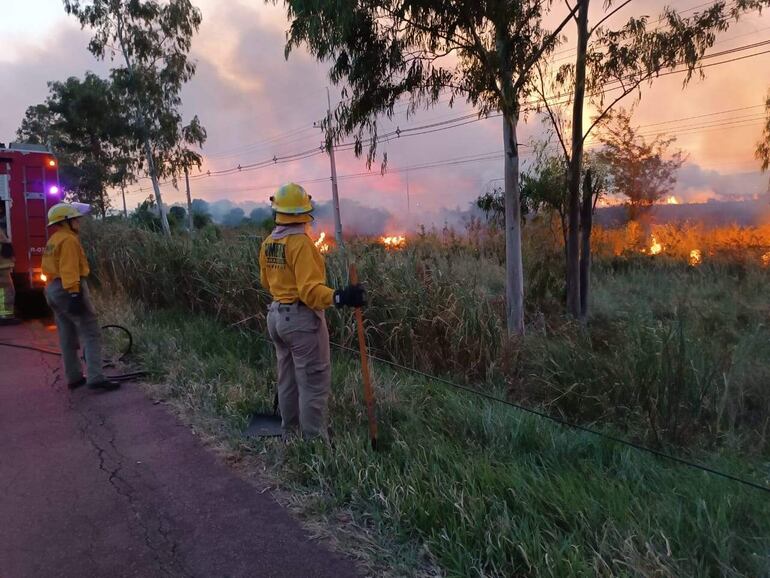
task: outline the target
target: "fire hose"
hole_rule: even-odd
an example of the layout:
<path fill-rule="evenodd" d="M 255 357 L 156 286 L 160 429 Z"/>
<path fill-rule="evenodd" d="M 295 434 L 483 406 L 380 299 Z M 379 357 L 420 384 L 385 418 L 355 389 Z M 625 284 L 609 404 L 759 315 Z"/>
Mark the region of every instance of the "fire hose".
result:
<path fill-rule="evenodd" d="M 0 346 L 25 350 L 34 351 L 41 353 L 61 357 L 61 351 L 41 346 L 26 343 L 22 343 L 11 341 L 0 340 Z M 127 344 L 122 350 L 117 360 L 122 361 L 130 354 L 133 348 L 133 337 L 130 331 L 124 326 L 113 324 L 102 326 L 101 330 L 116 329 L 122 333 L 127 339 Z M 148 373 L 143 370 L 139 370 L 122 374 L 110 375 L 109 378 L 114 381 L 130 381 L 140 377 L 144 376 Z"/>

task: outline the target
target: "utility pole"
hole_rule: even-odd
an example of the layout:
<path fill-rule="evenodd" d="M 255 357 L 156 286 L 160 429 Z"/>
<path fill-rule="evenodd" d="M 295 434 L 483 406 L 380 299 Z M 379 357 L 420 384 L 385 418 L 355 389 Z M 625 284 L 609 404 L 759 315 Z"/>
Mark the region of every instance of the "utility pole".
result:
<path fill-rule="evenodd" d="M 122 200 L 123 202 L 124 216 L 126 219 L 128 218 L 126 202 L 125 191 L 125 186 L 122 182 L 121 184 Z"/>
<path fill-rule="evenodd" d="M 343 247 L 342 227 L 340 212 L 340 208 L 337 179 L 336 165 L 334 153 L 334 145 L 330 131 L 332 119 L 329 88 L 327 86 L 327 102 L 328 106 L 327 111 L 328 135 L 326 140 L 330 158 L 333 206 L 335 233 L 335 240 L 338 247 Z"/>
<path fill-rule="evenodd" d="M 186 191 L 188 214 L 188 226 L 191 237 L 194 233 L 193 217 L 192 208 L 190 188 L 189 179 L 189 173 L 187 163 L 184 166 L 184 171 L 186 187 Z"/>
<path fill-rule="evenodd" d="M 406 174 L 406 184 L 407 206 L 407 210 L 409 216 L 411 212 L 410 205 L 410 187 L 409 170 L 407 167 Z"/>

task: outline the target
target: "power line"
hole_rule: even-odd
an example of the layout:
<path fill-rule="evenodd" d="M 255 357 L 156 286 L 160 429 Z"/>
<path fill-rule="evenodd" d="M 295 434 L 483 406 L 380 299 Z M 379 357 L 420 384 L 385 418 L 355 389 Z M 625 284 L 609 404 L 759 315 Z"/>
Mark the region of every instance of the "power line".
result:
<path fill-rule="evenodd" d="M 558 58 L 554 58 L 553 62 L 560 62 L 572 58 L 578 51 L 574 48 L 570 48 L 562 51 L 555 52 L 551 55 L 554 56 L 565 55 Z M 747 33 L 733 36 L 721 39 L 714 43 L 714 45 L 722 44 L 729 41 L 755 34 L 762 30 L 757 30 Z M 678 11 L 677 14 L 681 15 L 706 6 L 712 6 L 716 4 L 715 2 L 708 2 L 686 10 Z M 649 30 L 652 32 L 663 29 L 663 26 L 657 26 Z M 756 12 L 759 12 L 759 8 L 745 12 L 748 14 Z M 666 18 L 660 17 L 654 22 L 658 23 L 662 22 Z"/>
<path fill-rule="evenodd" d="M 462 385 L 447 379 L 431 375 L 427 373 L 377 356 L 369 355 L 370 359 L 419 376 L 483 398 L 553 422 L 563 427 L 578 430 L 655 456 L 670 461 L 751 487 L 770 494 L 770 487 L 712 468 L 708 466 L 660 451 L 650 447 L 587 427 L 578 424 L 533 408 L 491 395 L 477 389 Z M 331 342 L 333 346 L 345 351 L 358 354 L 358 351 L 343 345 Z"/>
<path fill-rule="evenodd" d="M 679 126 L 667 131 L 667 134 L 674 135 L 698 129 L 707 129 L 725 126 L 738 125 L 742 123 L 764 121 L 764 116 L 746 115 L 733 118 L 721 119 L 695 124 Z M 754 105 L 688 117 L 681 118 L 641 125 L 637 128 L 642 128 L 679 123 L 686 121 L 694 120 L 764 107 L 764 105 Z M 468 158 L 456 159 L 445 159 L 429 162 L 425 166 L 433 166 L 434 162 L 440 163 L 436 166 L 442 166 L 442 163 L 458 160 L 462 162 L 472 162 L 480 155 L 474 155 Z M 261 164 L 256 167 L 242 167 L 244 171 L 252 170 L 273 164 L 272 160 L 265 164 Z M 655 131 L 641 131 L 638 136 L 649 136 L 658 133 Z M 407 168 L 411 170 L 420 170 L 423 165 L 415 165 Z M 399 173 L 400 169 L 389 168 L 387 172 Z M 209 177 L 205 174 L 196 176 L 198 180 Z M 421 134 L 435 132 L 436 128 L 428 131 L 421 131 Z M 323 153 L 319 151 L 312 151 L 312 156 Z M 341 175 L 340 178 L 350 178 L 352 175 Z M 489 153 L 480 156 L 482 157 L 500 153 Z M 235 171 L 230 171 L 218 174 L 230 174 Z M 362 174 L 379 174 L 369 172 Z M 289 162 L 279 160 L 278 162 Z M 362 173 L 354 173 L 357 175 Z"/>
<path fill-rule="evenodd" d="M 608 433 L 584 426 L 560 417 L 551 415 L 540 410 L 489 394 L 479 389 L 457 383 L 451 380 L 433 375 L 411 367 L 383 358 L 369 354 L 369 359 L 391 367 L 449 387 L 517 410 L 557 424 L 562 427 L 576 430 L 587 433 L 662 459 L 735 482 L 770 494 L 770 487 L 735 475 L 640 444 Z M 336 342 L 330 341 L 331 345 L 339 350 L 358 355 L 359 351 Z M 256 331 L 250 330 L 260 341 L 273 345 L 272 341 L 266 338 Z"/>
<path fill-rule="evenodd" d="M 404 167 L 389 167 L 384 174 L 378 171 L 364 171 L 339 175 L 339 180 L 355 180 L 361 178 L 383 177 L 389 174 L 396 174 L 408 171 L 418 171 L 433 168 L 452 166 L 504 159 L 504 154 L 496 150 L 492 152 L 456 158 L 438 160 Z M 713 132 L 711 131 L 755 126 L 758 121 L 754 120 L 751 124 L 740 124 L 747 121 L 735 121 L 717 124 L 712 126 L 694 127 L 686 127 L 682 130 L 676 130 L 666 133 L 675 136 L 684 136 L 698 132 Z M 243 192 L 273 189 L 281 185 L 281 182 L 232 188 L 228 188 L 227 192 Z M 328 176 L 317 177 L 313 176 L 296 178 L 306 184 L 313 184 L 325 182 L 329 180 Z M 645 133 L 640 131 L 639 136 L 651 136 L 659 133 L 653 132 Z M 591 150 L 598 147 L 598 144 L 589 144 L 584 149 Z M 531 153 L 519 153 L 521 158 L 527 157 Z M 557 150 L 556 145 L 550 145 L 553 151 Z M 206 193 L 206 188 L 201 191 Z"/>
<path fill-rule="evenodd" d="M 377 136 L 377 142 L 387 142 L 392 139 L 410 136 L 417 136 L 454 128 L 493 118 L 499 118 L 503 114 L 497 113 L 481 117 L 475 112 L 442 121 L 419 126 L 402 129 L 398 127 L 393 131 Z M 220 176 L 258 169 L 273 165 L 307 159 L 324 153 L 324 147 L 319 147 L 280 157 L 276 156 L 257 162 L 216 171 L 207 171 L 202 174 L 193 176 L 190 180 L 198 180 L 215 176 Z M 770 39 L 760 42 L 708 55 L 709 58 L 731 54 L 741 51 L 770 44 Z M 702 68 L 713 67 L 769 53 L 770 50 L 703 65 Z M 335 150 L 352 150 L 356 145 L 355 141 L 336 145 Z M 687 72 L 689 69 L 668 71 L 660 73 L 656 76 L 665 76 Z M 131 191 L 131 193 L 142 192 L 142 186 L 137 190 Z M 621 83 L 618 79 L 607 84 Z M 531 108 L 523 108 L 522 112 L 531 111 Z M 605 90 L 616 90 L 617 88 Z M 170 182 L 166 181 L 164 185 Z"/>
<path fill-rule="evenodd" d="M 313 130 L 313 127 L 303 126 L 279 135 L 275 137 L 265 139 L 230 149 L 224 149 L 228 151 L 248 150 L 252 152 L 268 146 L 272 143 L 278 142 L 296 134 Z M 702 59 L 704 60 L 730 54 L 737 52 L 770 44 L 770 40 L 760 42 L 706 55 Z M 378 136 L 378 142 L 387 142 L 393 137 L 399 137 L 411 130 L 417 130 L 421 128 L 427 128 L 432 125 L 427 125 L 424 127 L 416 127 L 413 129 L 397 129 L 382 136 L 382 140 Z M 228 158 L 239 155 L 239 153 L 227 154 L 223 152 L 205 155 L 207 159 Z M 437 124 L 435 126 L 442 124 L 450 124 L 454 121 L 469 119 L 473 116 L 477 116 L 476 112 L 460 117 L 456 117 Z M 708 3 L 700 4 L 696 6 L 679 12 L 681 14 L 692 11 L 698 8 L 715 4 L 710 2 Z M 686 72 L 685 71 L 669 71 L 660 73 L 654 76 L 665 76 L 672 74 Z M 728 40 L 757 33 L 758 31 L 727 39 L 720 40 L 716 45 Z M 605 87 L 615 84 L 623 84 L 621 79 L 608 82 Z M 497 114 L 475 119 L 477 121 L 489 118 L 496 118 L 502 115 Z M 297 142 L 304 140 L 310 137 L 302 137 L 288 142 Z M 353 148 L 356 143 L 348 143 L 341 146 Z M 456 126 L 463 126 L 466 124 L 471 124 L 471 122 L 462 122 Z M 227 174 L 226 171 L 216 171 L 216 174 Z M 705 68 L 716 65 L 716 64 L 702 66 L 701 68 Z M 192 180 L 194 180 L 202 175 L 195 175 Z M 532 110 L 524 108 L 521 112 Z M 430 134 L 430 132 L 425 132 L 417 134 Z M 732 62 L 735 60 L 729 60 L 722 63 Z M 767 52 L 763 52 L 752 56 L 756 56 Z M 149 178 L 145 176 L 142 180 L 146 180 Z M 659 17 L 658 22 L 664 19 Z M 406 104 L 406 109 L 410 106 Z M 230 172 L 236 172 L 235 169 Z M 569 96 L 568 92 L 565 96 Z M 536 104 L 536 101 L 531 104 Z M 249 165 L 250 167 L 255 165 Z"/>
<path fill-rule="evenodd" d="M 252 152 L 266 148 L 271 145 L 278 143 L 285 144 L 289 144 L 302 141 L 311 138 L 310 136 L 291 138 L 300 134 L 312 131 L 313 133 L 317 133 L 317 127 L 313 126 L 304 126 L 278 135 L 236 147 L 229 148 L 214 154 L 205 153 L 207 159 L 214 159 L 231 158 L 248 152 Z"/>

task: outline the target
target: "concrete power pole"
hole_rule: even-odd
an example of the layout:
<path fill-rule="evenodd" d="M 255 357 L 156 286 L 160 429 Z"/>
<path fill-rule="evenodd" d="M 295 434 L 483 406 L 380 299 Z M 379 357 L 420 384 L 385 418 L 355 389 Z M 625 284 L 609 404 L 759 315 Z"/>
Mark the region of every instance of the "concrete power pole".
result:
<path fill-rule="evenodd" d="M 191 237 L 194 233 L 194 228 L 192 207 L 191 198 L 189 179 L 189 173 L 187 165 L 185 163 L 184 169 L 186 189 L 188 221 L 188 226 Z"/>
<path fill-rule="evenodd" d="M 407 167 L 406 176 L 406 184 L 407 206 L 407 212 L 409 216 L 411 213 L 410 186 L 409 171 Z"/>
<path fill-rule="evenodd" d="M 330 158 L 332 191 L 335 234 L 335 240 L 339 248 L 343 246 L 342 228 L 340 212 L 340 208 L 337 179 L 336 165 L 334 153 L 334 147 L 332 139 L 330 135 L 327 139 L 327 144 Z M 327 120 L 330 128 L 332 119 L 329 89 L 327 88 L 327 102 L 328 106 L 327 113 Z"/>
<path fill-rule="evenodd" d="M 121 184 L 122 201 L 123 201 L 124 216 L 126 219 L 128 218 L 126 201 L 125 194 L 125 185 Z"/>

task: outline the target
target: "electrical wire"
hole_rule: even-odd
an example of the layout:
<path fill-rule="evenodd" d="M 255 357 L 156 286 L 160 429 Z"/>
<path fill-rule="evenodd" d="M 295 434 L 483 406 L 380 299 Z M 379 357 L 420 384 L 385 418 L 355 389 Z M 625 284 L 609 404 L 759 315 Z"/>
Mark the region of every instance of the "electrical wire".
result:
<path fill-rule="evenodd" d="M 502 116 L 501 112 L 480 117 L 474 112 L 442 121 L 403 129 L 397 128 L 377 137 L 377 142 L 387 142 L 394 137 L 398 138 L 410 136 L 417 136 L 454 128 Z M 280 157 L 276 156 L 258 162 L 215 171 L 208 171 L 202 174 L 191 176 L 189 180 L 193 181 L 214 176 L 220 176 L 264 168 L 269 166 L 302 160 L 324 154 L 324 146 L 319 147 Z M 704 60 L 755 48 L 770 45 L 770 39 L 703 56 Z M 734 58 L 714 63 L 703 64 L 700 68 L 708 68 L 725 64 L 770 53 L 770 49 L 761 52 Z M 607 83 L 603 92 L 622 88 L 622 80 L 618 80 Z M 335 150 L 350 150 L 356 147 L 355 141 L 336 145 Z M 688 72 L 688 69 L 665 71 L 654 76 L 656 77 L 666 76 Z M 128 194 L 143 192 L 141 187 Z M 534 110 L 524 107 L 521 112 Z M 615 88 L 606 88 L 614 84 L 618 84 Z M 171 181 L 165 181 L 162 185 L 167 185 Z"/>
<path fill-rule="evenodd" d="M 409 171 L 418 171 L 423 169 L 503 159 L 503 153 L 495 151 L 486 153 L 464 157 L 437 160 L 400 168 L 389 166 L 384 174 L 378 171 L 367 171 L 337 175 L 339 181 L 370 177 L 374 177 Z M 671 136 L 684 136 L 728 129 L 749 127 L 754 126 L 759 122 L 764 122 L 764 116 L 747 115 L 738 117 L 725 119 L 717 119 L 698 124 L 685 125 L 667 130 L 665 134 Z M 641 129 L 667 124 L 680 123 L 684 121 L 701 119 L 741 111 L 764 107 L 764 105 L 754 105 L 688 117 L 641 125 L 637 128 Z M 229 188 L 228 192 L 254 191 L 275 188 L 282 183 L 276 183 Z M 330 180 L 330 176 L 308 176 L 296 178 L 307 184 L 314 184 Z M 639 136 L 650 137 L 661 133 L 656 131 L 640 131 Z M 584 149 L 589 150 L 599 145 L 593 144 L 587 144 Z M 206 193 L 206 188 L 198 190 Z M 527 153 L 520 153 L 521 158 Z"/>
<path fill-rule="evenodd" d="M 644 445 L 569 421 L 563 418 L 551 415 L 539 410 L 516 403 L 484 392 L 480 390 L 445 379 L 402 364 L 373 355 L 368 354 L 369 359 L 418 376 L 482 398 L 555 423 L 563 427 L 576 430 L 609 440 L 615 443 L 629 447 L 641 452 L 650 454 L 662 459 L 738 483 L 761 491 L 770 494 L 770 487 L 693 461 L 666 453 Z M 359 350 L 331 341 L 331 345 L 340 350 L 359 356 Z M 273 346 L 273 342 L 256 332 L 251 330 L 258 339 Z"/>

